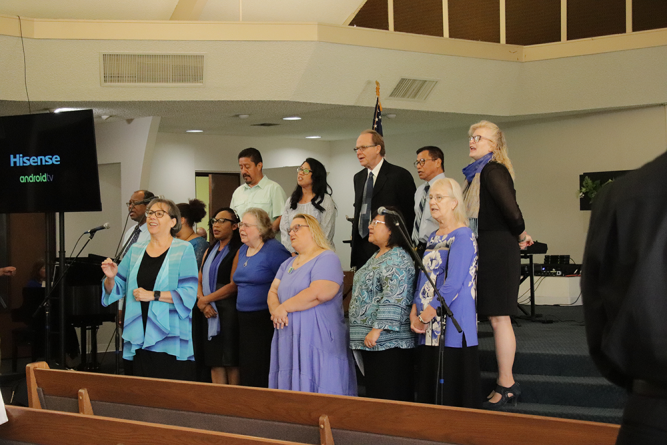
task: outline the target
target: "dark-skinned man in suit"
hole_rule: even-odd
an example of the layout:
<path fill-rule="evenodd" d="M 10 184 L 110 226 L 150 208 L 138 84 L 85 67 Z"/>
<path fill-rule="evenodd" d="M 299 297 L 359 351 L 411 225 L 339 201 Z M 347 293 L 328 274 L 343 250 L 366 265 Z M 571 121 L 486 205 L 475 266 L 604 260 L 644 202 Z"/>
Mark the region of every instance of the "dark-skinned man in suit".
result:
<path fill-rule="evenodd" d="M 416 188 L 412 175 L 404 168 L 391 164 L 384 159 L 385 153 L 384 141 L 381 135 L 373 130 L 364 130 L 356 141 L 355 151 L 360 164 L 364 168 L 354 176 L 355 199 L 355 209 L 352 234 L 352 241 L 351 266 L 360 269 L 374 253 L 378 248 L 368 241 L 368 225 L 374 213 L 382 206 L 395 206 L 402 212 L 407 228 L 411 228 L 414 222 L 414 196 Z"/>

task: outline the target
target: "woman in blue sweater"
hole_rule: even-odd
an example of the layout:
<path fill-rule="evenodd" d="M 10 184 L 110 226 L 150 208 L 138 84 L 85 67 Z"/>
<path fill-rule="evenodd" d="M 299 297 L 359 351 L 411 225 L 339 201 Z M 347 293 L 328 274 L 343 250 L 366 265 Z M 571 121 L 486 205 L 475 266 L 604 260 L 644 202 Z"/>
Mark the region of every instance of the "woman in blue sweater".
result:
<path fill-rule="evenodd" d="M 237 267 L 232 280 L 237 286 L 237 306 L 239 325 L 239 358 L 240 384 L 244 386 L 263 387 L 268 388 L 268 378 L 270 366 L 271 345 L 274 329 L 267 301 L 269 290 L 282 263 L 292 256 L 279 241 L 275 240 L 269 216 L 263 209 L 249 207 L 243 215 L 238 227 L 243 244 L 239 250 Z"/>
<path fill-rule="evenodd" d="M 151 237 L 148 242 L 135 243 L 118 266 L 110 258 L 101 263 L 105 276 L 102 299 L 103 307 L 126 297 L 125 320 L 123 334 L 124 344 L 123 357 L 133 362 L 133 375 L 147 377 L 186 380 L 195 380 L 196 376 L 192 338 L 191 314 L 196 300 L 198 282 L 197 267 L 194 251 L 190 243 L 174 238 L 181 225 L 181 216 L 177 207 L 171 200 L 155 199 L 147 206 L 147 229 Z"/>

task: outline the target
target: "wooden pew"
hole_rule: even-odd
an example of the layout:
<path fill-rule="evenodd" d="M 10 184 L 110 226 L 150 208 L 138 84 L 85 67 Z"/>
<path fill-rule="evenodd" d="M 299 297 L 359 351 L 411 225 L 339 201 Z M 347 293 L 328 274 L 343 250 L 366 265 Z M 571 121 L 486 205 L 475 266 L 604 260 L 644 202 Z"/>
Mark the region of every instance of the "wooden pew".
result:
<path fill-rule="evenodd" d="M 547 445 L 611 445 L 615 443 L 619 426 L 591 422 L 380 400 L 232 386 L 55 370 L 49 370 L 45 363 L 35 363 L 26 367 L 30 407 L 75 412 L 79 412 L 79 391 L 85 388 L 90 400 L 90 409 L 95 415 L 173 425 L 311 444 L 324 443 L 326 424 L 320 418 L 327 415 L 334 444 L 425 445 L 435 443 L 478 445 L 542 444 Z"/>
<path fill-rule="evenodd" d="M 150 444 L 173 445 L 191 444 L 195 445 L 214 444 L 255 445 L 301 445 L 293 442 L 281 441 L 173 426 L 95 416 L 67 413 L 38 409 L 7 406 L 8 422 L 0 426 L 0 445 L 36 444 L 41 445 L 88 445 L 92 444 L 107 445 L 143 445 Z"/>

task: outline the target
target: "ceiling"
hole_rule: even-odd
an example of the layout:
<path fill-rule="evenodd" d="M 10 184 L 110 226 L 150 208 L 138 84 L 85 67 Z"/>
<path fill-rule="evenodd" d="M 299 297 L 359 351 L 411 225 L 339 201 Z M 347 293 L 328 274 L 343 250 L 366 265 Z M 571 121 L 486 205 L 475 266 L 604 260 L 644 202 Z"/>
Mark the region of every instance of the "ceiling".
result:
<path fill-rule="evenodd" d="M 240 5 L 243 21 L 260 22 L 312 22 L 342 25 L 366 0 L 207 0 L 199 17 L 199 21 L 238 21 Z M 18 15 L 35 18 L 106 20 L 169 20 L 179 0 L 115 0 L 111 1 L 93 0 L 1 0 L 0 5 L 0 14 L 13 16 Z"/>
<path fill-rule="evenodd" d="M 285 101 L 127 101 L 117 102 L 31 102 L 31 112 L 46 112 L 60 107 L 93 108 L 96 121 L 114 121 L 151 116 L 161 116 L 159 131 L 165 133 L 184 133 L 189 129 L 203 130 L 205 134 L 236 136 L 304 138 L 308 136 L 319 136 L 326 141 L 353 139 L 364 129 L 370 128 L 373 115 L 373 107 L 335 105 Z M 497 123 L 509 124 L 568 116 L 579 116 L 604 110 L 585 110 L 573 112 L 532 115 L 503 116 L 479 115 L 383 108 L 383 127 L 385 135 L 407 134 L 423 132 L 434 132 L 457 128 L 466 128 L 473 123 L 482 119 L 490 119 Z M 0 101 L 0 116 L 28 114 L 27 102 Z M 297 116 L 303 118 L 298 121 L 284 121 L 282 117 Z M 276 123 L 280 125 L 268 127 L 253 126 L 260 123 Z M 239 119 L 238 114 L 248 114 L 249 118 Z"/>
<path fill-rule="evenodd" d="M 92 108 L 98 121 L 104 116 L 109 121 L 150 116 L 161 116 L 159 132 L 182 133 L 189 129 L 199 129 L 208 134 L 255 137 L 260 136 L 303 138 L 310 136 L 321 136 L 322 140 L 337 140 L 354 138 L 362 130 L 370 127 L 373 114 L 372 106 L 337 105 L 288 101 L 158 101 L 32 102 L 31 107 L 33 113 L 61 107 Z M 199 21 L 239 21 L 239 6 L 243 12 L 243 21 L 282 22 L 310 22 L 344 24 L 364 4 L 366 0 L 197 0 L 205 3 Z M 111 1 L 91 0 L 1 0 L 0 15 L 20 15 L 25 17 L 60 19 L 119 20 L 169 20 L 178 3 L 192 3 L 196 0 L 115 0 Z M 510 123 L 568 115 L 586 114 L 592 110 L 563 113 L 522 116 L 490 116 L 385 108 L 383 112 L 385 135 L 439 131 L 454 128 L 466 128 L 473 122 L 485 118 L 501 123 Z M 28 110 L 26 102 L 0 101 L 0 115 L 26 114 Z M 300 115 L 301 121 L 283 121 L 282 117 Z M 266 127 L 252 126 L 261 123 L 278 123 L 278 126 Z M 248 119 L 239 119 L 238 114 L 248 114 Z"/>

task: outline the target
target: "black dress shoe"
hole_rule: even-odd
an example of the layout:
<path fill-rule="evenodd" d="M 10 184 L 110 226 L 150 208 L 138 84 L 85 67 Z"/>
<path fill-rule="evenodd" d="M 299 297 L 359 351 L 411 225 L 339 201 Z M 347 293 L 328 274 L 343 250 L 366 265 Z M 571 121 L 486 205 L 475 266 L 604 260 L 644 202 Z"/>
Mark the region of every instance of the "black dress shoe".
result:
<path fill-rule="evenodd" d="M 505 387 L 498 385 L 496 387 L 495 392 L 501 395 L 501 399 L 497 402 L 493 403 L 488 400 L 482 404 L 484 409 L 497 410 L 503 407 L 508 404 L 513 404 L 511 405 L 516 406 L 518 402 L 518 398 L 521 393 L 520 385 L 516 382 L 510 387 Z"/>

